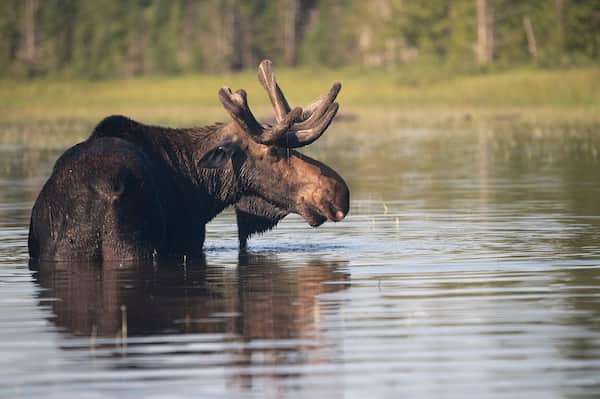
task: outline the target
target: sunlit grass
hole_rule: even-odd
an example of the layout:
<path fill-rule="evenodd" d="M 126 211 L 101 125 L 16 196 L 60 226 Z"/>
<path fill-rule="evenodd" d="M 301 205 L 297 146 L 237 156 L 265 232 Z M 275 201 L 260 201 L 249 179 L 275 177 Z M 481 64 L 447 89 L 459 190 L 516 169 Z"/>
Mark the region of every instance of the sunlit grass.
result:
<path fill-rule="evenodd" d="M 392 129 L 400 127 L 441 126 L 463 124 L 498 122 L 525 123 L 537 125 L 564 123 L 600 123 L 600 67 L 589 67 L 563 70 L 540 70 L 528 69 L 464 76 L 446 77 L 410 70 L 370 70 L 350 69 L 334 70 L 305 68 L 277 70 L 278 79 L 291 103 L 303 105 L 326 91 L 335 80 L 344 84 L 340 95 L 341 115 L 352 116 L 352 131 L 366 131 L 370 129 Z M 5 141 L 14 136 L 34 140 L 37 135 L 58 137 L 63 130 L 75 130 L 84 137 L 94 124 L 109 114 L 124 114 L 144 122 L 177 126 L 200 125 L 229 119 L 216 97 L 218 89 L 223 86 L 246 89 L 253 109 L 259 117 L 268 118 L 271 114 L 270 104 L 253 71 L 236 74 L 208 75 L 191 75 L 172 77 L 146 77 L 127 80 L 94 81 L 54 80 L 43 79 L 30 81 L 0 80 L 0 135 Z"/>

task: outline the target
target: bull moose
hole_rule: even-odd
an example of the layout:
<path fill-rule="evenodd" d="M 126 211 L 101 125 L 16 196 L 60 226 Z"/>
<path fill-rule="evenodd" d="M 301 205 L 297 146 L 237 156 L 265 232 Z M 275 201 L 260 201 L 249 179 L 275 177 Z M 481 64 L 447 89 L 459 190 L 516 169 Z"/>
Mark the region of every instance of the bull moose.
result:
<path fill-rule="evenodd" d="M 268 94 L 276 116 L 273 124 L 260 124 L 249 109 L 245 90 L 233 92 L 226 87 L 219 90 L 218 97 L 233 120 L 204 127 L 176 129 L 145 125 L 122 116 L 109 116 L 100 122 L 87 140 L 70 148 L 57 160 L 51 175 L 39 194 L 32 211 L 29 235 L 29 253 L 31 257 L 44 260 L 107 260 L 138 259 L 156 256 L 196 256 L 202 254 L 206 223 L 232 204 L 236 211 L 240 248 L 244 250 L 249 236 L 272 229 L 288 213 L 299 213 L 313 228 L 327 221 L 341 221 L 349 211 L 349 190 L 343 179 L 331 168 L 294 150 L 312 143 L 324 133 L 337 113 L 338 105 L 335 100 L 342 86 L 336 82 L 329 91 L 307 107 L 291 109 L 275 79 L 270 61 L 266 60 L 259 65 L 258 79 Z"/>

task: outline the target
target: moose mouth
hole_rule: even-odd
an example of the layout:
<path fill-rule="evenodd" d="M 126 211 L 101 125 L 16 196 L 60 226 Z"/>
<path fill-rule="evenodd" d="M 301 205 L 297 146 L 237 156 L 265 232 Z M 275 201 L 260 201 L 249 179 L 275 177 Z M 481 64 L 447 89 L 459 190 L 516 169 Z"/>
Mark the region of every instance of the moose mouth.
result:
<path fill-rule="evenodd" d="M 325 205 L 323 210 L 318 209 L 305 203 L 304 201 L 299 204 L 297 204 L 296 209 L 297 213 L 304 218 L 307 223 L 312 227 L 318 227 L 323 224 L 327 220 L 335 222 L 341 221 L 345 216 L 344 212 L 338 210 L 334 210 L 332 206 Z"/>
<path fill-rule="evenodd" d="M 302 216 L 308 224 L 312 227 L 318 227 L 324 223 L 327 219 L 326 217 L 320 214 L 316 211 L 312 209 L 308 208 L 305 210 L 301 210 L 303 211 L 298 212 L 300 216 Z"/>

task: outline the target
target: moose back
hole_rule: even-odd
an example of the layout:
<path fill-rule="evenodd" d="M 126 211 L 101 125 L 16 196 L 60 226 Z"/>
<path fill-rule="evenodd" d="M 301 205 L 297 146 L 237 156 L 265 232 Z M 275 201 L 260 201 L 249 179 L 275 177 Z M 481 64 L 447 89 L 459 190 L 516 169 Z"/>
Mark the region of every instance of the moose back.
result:
<path fill-rule="evenodd" d="M 340 222 L 349 211 L 349 190 L 343 179 L 331 168 L 294 150 L 313 142 L 325 132 L 338 110 L 335 100 L 341 87 L 339 83 L 334 84 L 330 91 L 305 108 L 290 108 L 275 79 L 270 61 L 266 60 L 259 65 L 258 79 L 269 95 L 275 114 L 274 125 L 260 124 L 249 109 L 244 89 L 233 92 L 226 87 L 219 90 L 219 99 L 231 117 L 231 122 L 197 128 L 177 129 L 145 125 L 122 116 L 109 116 L 99 123 L 87 140 L 70 148 L 57 160 L 51 175 L 39 194 L 32 211 L 29 235 L 29 252 L 31 257 L 46 260 L 122 260 L 164 256 L 201 255 L 205 236 L 205 224 L 227 207 L 233 205 L 236 211 L 240 248 L 244 248 L 251 235 L 269 230 L 290 213 L 298 213 L 314 228 L 327 220 Z"/>

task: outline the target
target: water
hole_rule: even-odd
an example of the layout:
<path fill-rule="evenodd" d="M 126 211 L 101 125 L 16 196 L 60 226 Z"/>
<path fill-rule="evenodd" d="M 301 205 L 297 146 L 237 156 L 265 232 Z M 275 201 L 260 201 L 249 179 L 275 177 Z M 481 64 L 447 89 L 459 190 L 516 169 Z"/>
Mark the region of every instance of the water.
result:
<path fill-rule="evenodd" d="M 28 265 L 26 241 L 29 210 L 59 151 L 5 145 L 0 148 L 0 398 L 212 397 L 223 398 L 270 397 L 310 398 L 415 397 L 600 397 L 600 139 L 593 128 L 540 130 L 483 128 L 461 131 L 398 130 L 394 132 L 351 135 L 343 144 L 328 136 L 310 152 L 335 167 L 347 179 L 352 193 L 351 213 L 344 222 L 311 229 L 299 217 L 288 217 L 276 230 L 250 242 L 250 254 L 238 255 L 234 217 L 229 211 L 209 225 L 206 259 L 168 264 L 112 264 L 100 269 L 82 265 Z"/>

